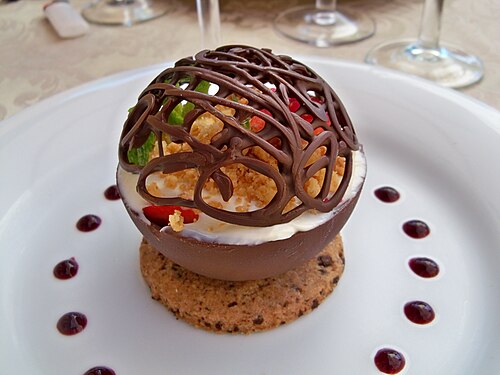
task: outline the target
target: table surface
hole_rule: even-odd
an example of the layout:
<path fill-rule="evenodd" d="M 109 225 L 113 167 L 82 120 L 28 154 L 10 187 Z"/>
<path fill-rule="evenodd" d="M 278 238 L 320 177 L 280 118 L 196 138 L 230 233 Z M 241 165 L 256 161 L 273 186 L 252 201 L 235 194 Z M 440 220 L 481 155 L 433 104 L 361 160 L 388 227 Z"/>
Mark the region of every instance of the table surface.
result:
<path fill-rule="evenodd" d="M 174 60 L 191 55 L 200 49 L 201 45 L 194 0 L 163 0 L 170 3 L 170 12 L 159 18 L 129 27 L 97 25 L 91 23 L 89 34 L 73 39 L 60 39 L 45 17 L 42 8 L 46 0 L 21 0 L 14 2 L 0 2 L 0 120 L 5 119 L 41 100 L 68 89 L 104 76 L 131 69 Z M 313 0 L 248 0 L 244 2 L 233 0 L 220 0 L 223 44 L 244 44 L 271 48 L 276 52 L 294 55 L 315 55 L 361 62 L 372 47 L 384 41 L 402 37 L 416 37 L 424 0 L 339 0 L 339 9 L 362 10 L 376 21 L 377 29 L 374 36 L 361 42 L 326 48 L 318 48 L 286 39 L 275 32 L 272 23 L 279 12 L 296 5 L 313 5 Z M 485 77 L 481 82 L 461 91 L 500 110 L 500 49 L 497 44 L 500 39 L 500 0 L 446 0 L 444 7 L 441 40 L 460 46 L 465 50 L 480 57 L 485 65 Z M 91 0 L 71 0 L 71 4 L 80 11 Z"/>

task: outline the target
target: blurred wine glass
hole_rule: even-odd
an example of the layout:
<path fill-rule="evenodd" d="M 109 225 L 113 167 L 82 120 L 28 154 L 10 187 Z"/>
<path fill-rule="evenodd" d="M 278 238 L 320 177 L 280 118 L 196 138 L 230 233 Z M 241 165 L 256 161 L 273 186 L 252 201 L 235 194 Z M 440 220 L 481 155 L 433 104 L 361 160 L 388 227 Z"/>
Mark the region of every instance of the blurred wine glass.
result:
<path fill-rule="evenodd" d="M 201 36 L 201 49 L 213 49 L 218 48 L 221 42 L 220 25 L 220 19 L 219 0 L 196 0 L 198 20 Z"/>
<path fill-rule="evenodd" d="M 379 65 L 411 74 L 430 80 L 443 86 L 454 88 L 464 87 L 478 82 L 483 76 L 483 66 L 480 59 L 461 50 L 460 48 L 448 45 L 439 41 L 443 4 L 444 0 L 425 0 L 418 38 L 413 40 L 405 39 L 387 42 L 377 46 L 370 51 L 366 57 L 365 61 L 370 64 Z"/>
<path fill-rule="evenodd" d="M 281 13 L 277 17 L 274 22 L 275 29 L 284 36 L 319 47 L 326 47 L 339 44 L 356 42 L 372 36 L 375 31 L 375 24 L 373 20 L 365 14 L 351 11 L 341 11 L 337 10 L 337 0 L 316 0 L 314 6 L 292 8 Z"/>
<path fill-rule="evenodd" d="M 95 0 L 82 10 L 82 14 L 85 19 L 92 23 L 112 25 L 118 25 L 131 26 L 137 23 L 153 19 L 163 15 L 169 10 L 168 0 Z"/>

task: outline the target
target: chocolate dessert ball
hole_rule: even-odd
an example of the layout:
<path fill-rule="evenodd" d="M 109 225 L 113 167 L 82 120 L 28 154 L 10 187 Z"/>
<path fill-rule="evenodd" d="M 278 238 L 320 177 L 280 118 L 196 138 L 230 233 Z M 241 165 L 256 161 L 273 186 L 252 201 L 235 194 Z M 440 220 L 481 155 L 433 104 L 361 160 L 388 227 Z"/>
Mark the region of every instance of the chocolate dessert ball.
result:
<path fill-rule="evenodd" d="M 279 274 L 300 265 L 320 252 L 338 233 L 349 217 L 359 197 L 366 172 L 365 157 L 345 108 L 332 88 L 310 68 L 288 56 L 275 55 L 269 50 L 243 46 L 224 46 L 212 51 L 202 51 L 193 57 L 182 59 L 158 75 L 140 95 L 136 105 L 131 109 L 120 139 L 117 178 L 121 196 L 132 219 L 149 243 L 168 258 L 192 271 L 209 277 L 230 280 L 258 279 Z"/>

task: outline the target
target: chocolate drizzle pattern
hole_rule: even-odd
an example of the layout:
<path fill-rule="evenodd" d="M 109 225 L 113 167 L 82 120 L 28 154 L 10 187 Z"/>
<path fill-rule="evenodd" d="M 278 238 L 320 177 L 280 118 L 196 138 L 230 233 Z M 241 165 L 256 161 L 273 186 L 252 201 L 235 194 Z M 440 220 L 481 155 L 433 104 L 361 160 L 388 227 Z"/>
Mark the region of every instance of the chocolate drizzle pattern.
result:
<path fill-rule="evenodd" d="M 180 59 L 174 66 L 161 72 L 140 95 L 137 104 L 128 116 L 122 132 L 119 150 L 120 166 L 127 171 L 139 174 L 137 190 L 144 199 L 155 205 L 178 205 L 198 209 L 210 216 L 226 222 L 249 226 L 266 226 L 288 222 L 308 209 L 329 212 L 339 204 L 347 188 L 352 172 L 352 152 L 359 149 L 354 129 L 343 105 L 331 87 L 311 69 L 287 56 L 275 55 L 269 50 L 242 46 L 224 46 L 212 51 L 203 50 L 191 58 Z M 278 192 L 265 207 L 249 212 L 234 212 L 210 206 L 202 197 L 202 190 L 209 178 L 214 180 L 224 201 L 228 201 L 234 192 L 231 180 L 220 168 L 237 162 L 272 179 Z M 146 177 L 156 172 L 171 173 L 194 167 L 200 172 L 192 200 L 175 197 L 158 197 L 151 194 L 146 187 Z M 223 122 L 223 129 L 212 138 L 209 144 L 203 144 L 189 133 L 195 119 L 208 111 Z M 145 143 L 152 132 L 155 136 L 160 155 L 143 167 L 129 163 L 127 156 L 128 150 L 139 147 Z M 168 123 L 169 116 L 176 106 L 183 101 L 191 102 L 195 107 L 185 115 L 182 126 Z M 321 169 L 325 169 L 325 178 L 319 194 L 314 198 L 305 191 L 305 182 Z M 339 186 L 333 195 L 329 192 L 336 156 L 345 157 L 345 171 Z M 247 156 L 244 150 L 258 145 L 278 161 L 278 169 L 263 161 Z M 166 134 L 172 142 L 187 143 L 193 151 L 166 155 L 162 147 L 162 140 Z M 260 132 L 254 132 L 241 125 L 250 115 L 260 117 L 267 124 Z M 206 94 L 194 90 L 204 80 L 217 87 L 217 93 Z M 327 153 L 311 164 L 307 164 L 313 152 L 323 146 Z M 226 115 L 216 108 L 217 104 L 235 109 L 233 117 Z M 300 200 L 300 204 L 285 213 L 284 208 L 294 196 Z M 242 104 L 227 97 L 233 94 L 246 98 L 249 104 Z M 289 107 L 291 97 L 302 105 L 295 113 Z M 313 115 L 312 123 L 302 118 L 303 114 Z M 314 132 L 318 127 L 324 130 Z"/>

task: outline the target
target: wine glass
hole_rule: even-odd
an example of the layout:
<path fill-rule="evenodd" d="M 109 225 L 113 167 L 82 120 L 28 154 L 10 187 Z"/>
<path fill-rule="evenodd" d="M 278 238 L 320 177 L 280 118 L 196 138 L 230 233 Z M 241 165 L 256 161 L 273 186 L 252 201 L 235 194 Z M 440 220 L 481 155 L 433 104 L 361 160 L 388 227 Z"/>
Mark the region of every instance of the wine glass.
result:
<path fill-rule="evenodd" d="M 292 8 L 279 14 L 274 21 L 274 26 L 277 31 L 287 37 L 319 47 L 326 47 L 339 44 L 355 42 L 369 37 L 373 35 L 375 31 L 375 24 L 373 20 L 365 14 L 345 11 L 341 12 L 337 10 L 337 0 L 315 0 L 315 6 L 301 7 Z"/>
<path fill-rule="evenodd" d="M 201 36 L 201 45 L 202 49 L 214 49 L 219 46 L 221 41 L 220 26 L 220 21 L 219 0 L 196 0 L 198 20 Z"/>
<path fill-rule="evenodd" d="M 85 19 L 92 23 L 114 25 L 132 26 L 134 24 L 156 18 L 165 14 L 169 10 L 168 1 L 164 0 L 95 0 L 82 10 L 82 14 Z"/>
<path fill-rule="evenodd" d="M 454 88 L 464 87 L 477 82 L 483 77 L 483 66 L 480 59 L 463 51 L 456 47 L 439 42 L 442 9 L 444 0 L 425 0 L 418 39 L 414 40 L 404 39 L 387 42 L 373 48 L 364 59 L 367 63 L 384 66 L 418 76 L 435 82 L 443 86 Z"/>

